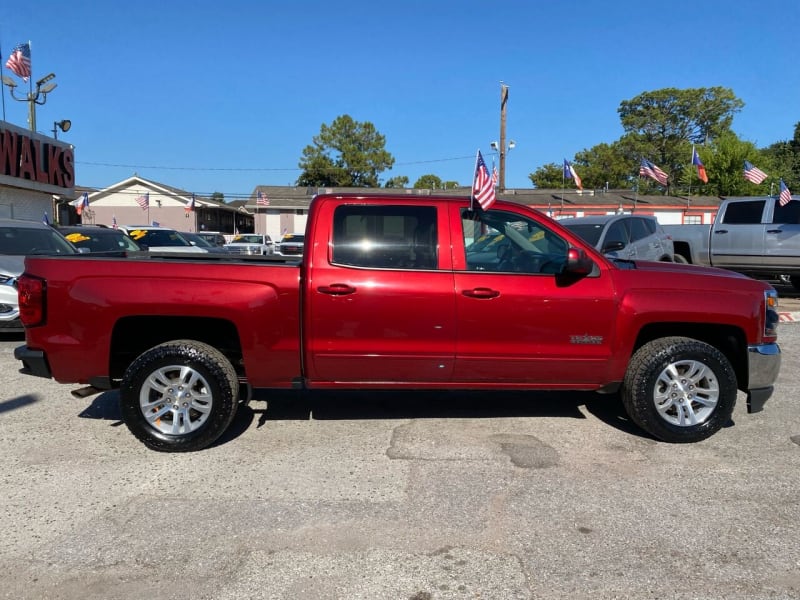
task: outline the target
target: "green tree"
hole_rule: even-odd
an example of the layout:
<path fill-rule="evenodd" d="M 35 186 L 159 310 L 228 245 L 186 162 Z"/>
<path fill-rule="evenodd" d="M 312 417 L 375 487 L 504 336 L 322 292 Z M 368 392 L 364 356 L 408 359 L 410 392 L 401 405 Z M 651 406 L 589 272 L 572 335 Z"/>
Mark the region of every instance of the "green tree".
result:
<path fill-rule="evenodd" d="M 442 180 L 437 176 L 433 174 L 427 174 L 421 176 L 414 184 L 414 189 L 443 189 Z"/>
<path fill-rule="evenodd" d="M 551 189 L 560 188 L 564 184 L 563 175 L 563 166 L 555 163 L 547 163 L 528 175 L 534 187 L 542 189 Z"/>
<path fill-rule="evenodd" d="M 224 202 L 224 194 L 220 192 L 214 191 L 211 195 L 210 199 L 216 201 L 220 202 Z"/>
<path fill-rule="evenodd" d="M 303 171 L 296 184 L 302 186 L 361 187 L 379 187 L 379 174 L 393 166 L 394 158 L 385 148 L 385 137 L 378 132 L 371 122 L 356 122 L 348 115 L 343 115 L 336 118 L 331 125 L 322 125 L 319 134 L 313 138 L 312 144 L 305 147 L 299 165 Z"/>
<path fill-rule="evenodd" d="M 391 178 L 386 181 L 384 187 L 387 188 L 404 188 L 409 182 L 409 178 L 406 176 L 396 176 Z"/>
<path fill-rule="evenodd" d="M 456 181 L 449 180 L 443 182 L 443 189 L 456 189 L 460 187 L 458 182 Z"/>
<path fill-rule="evenodd" d="M 611 144 L 602 143 L 576 154 L 573 164 L 586 189 L 599 189 L 607 186 L 611 189 L 624 189 L 630 187 L 638 169 L 638 164 L 631 160 L 630 152 L 626 151 L 624 144 L 618 141 Z"/>
<path fill-rule="evenodd" d="M 772 144 L 761 151 L 762 164 L 757 165 L 770 175 L 775 175 L 775 182 L 782 178 L 791 191 L 800 190 L 800 121 L 795 126 L 793 139 L 781 141 Z"/>
<path fill-rule="evenodd" d="M 724 196 L 744 196 L 763 193 L 764 186 L 770 182 L 758 186 L 746 180 L 743 175 L 744 161 L 758 162 L 759 152 L 753 143 L 741 140 L 732 131 L 718 135 L 708 146 L 695 148 L 705 168 L 708 178 L 708 183 L 703 183 L 698 177 L 697 167 L 691 163 L 692 145 L 685 142 L 682 149 L 685 165 L 681 171 L 676 171 L 677 184 L 688 193 L 699 195 Z"/>

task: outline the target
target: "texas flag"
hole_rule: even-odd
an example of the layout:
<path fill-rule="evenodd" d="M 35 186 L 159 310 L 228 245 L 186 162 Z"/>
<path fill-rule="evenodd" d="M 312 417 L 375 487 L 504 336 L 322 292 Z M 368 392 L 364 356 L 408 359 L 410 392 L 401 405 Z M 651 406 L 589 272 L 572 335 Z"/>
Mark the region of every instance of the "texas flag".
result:
<path fill-rule="evenodd" d="M 692 164 L 696 166 L 697 170 L 698 178 L 702 180 L 704 183 L 708 183 L 708 177 L 705 168 L 696 151 L 693 145 L 692 152 Z"/>
<path fill-rule="evenodd" d="M 576 187 L 582 191 L 582 182 L 580 178 L 576 172 L 573 166 L 565 159 L 564 160 L 563 174 L 565 179 L 569 179 L 570 178 L 574 179 Z"/>

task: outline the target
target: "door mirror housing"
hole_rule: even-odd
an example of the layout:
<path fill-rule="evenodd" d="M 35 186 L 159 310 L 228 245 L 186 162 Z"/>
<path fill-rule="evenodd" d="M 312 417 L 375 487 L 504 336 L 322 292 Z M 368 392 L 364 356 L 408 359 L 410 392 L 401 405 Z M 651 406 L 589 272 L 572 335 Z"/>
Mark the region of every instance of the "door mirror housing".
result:
<path fill-rule="evenodd" d="M 563 272 L 564 274 L 581 275 L 588 275 L 594 270 L 594 263 L 582 248 L 569 248 L 567 254 L 567 260 Z"/>

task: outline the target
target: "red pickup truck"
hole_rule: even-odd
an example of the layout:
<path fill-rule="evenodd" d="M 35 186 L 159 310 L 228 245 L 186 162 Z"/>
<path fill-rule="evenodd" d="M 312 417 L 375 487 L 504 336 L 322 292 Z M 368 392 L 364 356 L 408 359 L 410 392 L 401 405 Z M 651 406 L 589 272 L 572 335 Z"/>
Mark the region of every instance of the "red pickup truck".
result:
<path fill-rule="evenodd" d="M 499 202 L 485 212 L 467 198 L 351 195 L 319 195 L 311 202 L 302 261 L 270 256 L 179 255 L 29 257 L 18 287 L 27 343 L 14 351 L 25 373 L 88 386 L 72 393 L 84 395 L 118 387 L 125 424 L 147 447 L 163 451 L 192 451 L 208 446 L 221 435 L 253 390 L 284 389 L 462 389 L 493 390 L 587 390 L 620 394 L 630 418 L 654 437 L 667 442 L 694 442 L 708 437 L 730 420 L 739 389 L 746 393 L 749 412 L 759 411 L 772 393 L 780 365 L 776 292 L 770 285 L 724 270 L 669 263 L 611 261 L 547 216 L 516 203 Z"/>

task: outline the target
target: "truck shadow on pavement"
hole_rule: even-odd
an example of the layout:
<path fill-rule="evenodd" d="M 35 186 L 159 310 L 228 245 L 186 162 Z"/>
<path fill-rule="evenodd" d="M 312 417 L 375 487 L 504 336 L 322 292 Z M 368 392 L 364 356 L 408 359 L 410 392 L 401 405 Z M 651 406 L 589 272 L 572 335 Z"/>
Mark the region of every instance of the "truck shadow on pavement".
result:
<path fill-rule="evenodd" d="M 618 395 L 603 395 L 591 392 L 553 392 L 443 391 L 293 391 L 270 391 L 258 394 L 250 404 L 240 406 L 235 419 L 214 446 L 221 445 L 236 439 L 255 424 L 259 429 L 271 421 L 330 420 L 377 420 L 507 418 L 516 417 L 559 417 L 567 419 L 585 419 L 588 413 L 602 422 L 627 434 L 648 439 L 654 439 L 629 420 Z M 91 403 L 77 415 L 82 418 L 111 421 L 111 427 L 123 425 L 119 402 L 119 394 L 117 390 L 104 392 L 93 398 Z"/>

